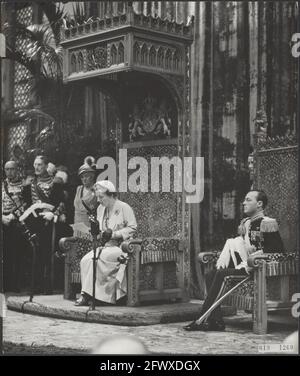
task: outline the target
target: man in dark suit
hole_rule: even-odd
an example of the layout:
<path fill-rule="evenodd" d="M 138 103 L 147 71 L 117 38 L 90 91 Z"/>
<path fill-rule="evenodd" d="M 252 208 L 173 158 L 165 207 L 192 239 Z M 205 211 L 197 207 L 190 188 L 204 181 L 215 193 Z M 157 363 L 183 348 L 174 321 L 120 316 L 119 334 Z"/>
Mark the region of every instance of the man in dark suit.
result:
<path fill-rule="evenodd" d="M 254 190 L 247 193 L 243 203 L 244 212 L 247 217 L 242 220 L 238 230 L 239 236 L 233 239 L 228 239 L 220 256 L 217 262 L 217 269 L 212 271 L 207 274 L 206 278 L 208 293 L 203 305 L 201 312 L 201 316 L 212 306 L 217 299 L 221 290 L 225 276 L 247 276 L 250 271 L 247 265 L 247 259 L 249 255 L 257 251 L 262 251 L 267 253 L 281 251 L 283 250 L 283 244 L 279 232 L 277 221 L 264 215 L 264 210 L 268 202 L 267 195 L 262 191 Z M 194 321 L 183 328 L 188 331 L 220 331 L 225 330 L 225 325 L 223 321 L 220 305 L 213 310 L 206 320 L 199 324 Z"/>

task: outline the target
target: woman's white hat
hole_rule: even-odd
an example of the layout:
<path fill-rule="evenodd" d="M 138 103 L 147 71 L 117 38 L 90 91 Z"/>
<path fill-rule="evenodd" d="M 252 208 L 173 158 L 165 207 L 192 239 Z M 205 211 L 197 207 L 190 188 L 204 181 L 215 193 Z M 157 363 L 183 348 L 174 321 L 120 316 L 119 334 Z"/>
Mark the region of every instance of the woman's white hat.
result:
<path fill-rule="evenodd" d="M 116 189 L 113 183 L 107 180 L 103 180 L 101 181 L 97 181 L 95 184 L 95 188 L 99 190 L 103 193 L 108 192 L 116 192 Z"/>

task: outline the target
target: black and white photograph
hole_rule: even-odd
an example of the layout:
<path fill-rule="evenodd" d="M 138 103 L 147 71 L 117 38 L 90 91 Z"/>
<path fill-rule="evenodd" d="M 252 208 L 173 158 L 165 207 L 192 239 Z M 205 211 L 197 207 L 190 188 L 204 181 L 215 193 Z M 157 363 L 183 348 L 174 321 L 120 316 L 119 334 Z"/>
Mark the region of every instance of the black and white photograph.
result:
<path fill-rule="evenodd" d="M 299 69 L 300 47 L 299 1 L 1 1 L 0 57 L 1 61 L 1 148 L 2 186 L 1 263 L 0 274 L 1 352 L 3 356 L 99 356 L 98 371 L 133 373 L 138 364 L 113 362 L 112 355 L 193 356 L 194 361 L 151 361 L 144 370 L 200 371 L 201 355 L 299 355 L 298 329 L 300 312 L 298 192 L 299 94 Z"/>

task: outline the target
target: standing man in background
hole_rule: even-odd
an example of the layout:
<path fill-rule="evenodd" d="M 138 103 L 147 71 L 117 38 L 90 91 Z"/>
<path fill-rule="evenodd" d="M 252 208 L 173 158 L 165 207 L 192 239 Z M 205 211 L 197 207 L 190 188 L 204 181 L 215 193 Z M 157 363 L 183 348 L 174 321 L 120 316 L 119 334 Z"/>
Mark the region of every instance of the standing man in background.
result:
<path fill-rule="evenodd" d="M 23 193 L 24 189 L 23 183 L 18 174 L 17 163 L 14 161 L 7 161 L 4 167 L 6 177 L 2 183 L 2 220 L 3 242 L 3 274 L 4 292 L 15 292 L 19 291 L 20 287 L 21 268 L 22 260 L 26 251 L 26 243 L 19 226 L 18 225 L 18 217 L 22 212 L 24 201 Z"/>
<path fill-rule="evenodd" d="M 47 169 L 48 165 L 48 161 L 45 156 L 41 155 L 35 158 L 34 163 L 34 169 L 35 175 L 30 185 L 27 186 L 25 194 L 27 207 L 29 207 L 25 214 L 24 220 L 31 231 L 37 234 L 39 248 L 38 249 L 36 269 L 36 292 L 40 292 L 50 294 L 53 292 L 54 277 L 54 258 L 55 248 L 57 244 L 57 233 L 62 234 L 60 228 L 66 226 L 65 197 L 62 184 L 55 181 L 54 176 L 49 175 Z M 35 204 L 39 204 L 39 209 L 35 209 Z M 34 209 L 31 212 L 30 208 Z"/>

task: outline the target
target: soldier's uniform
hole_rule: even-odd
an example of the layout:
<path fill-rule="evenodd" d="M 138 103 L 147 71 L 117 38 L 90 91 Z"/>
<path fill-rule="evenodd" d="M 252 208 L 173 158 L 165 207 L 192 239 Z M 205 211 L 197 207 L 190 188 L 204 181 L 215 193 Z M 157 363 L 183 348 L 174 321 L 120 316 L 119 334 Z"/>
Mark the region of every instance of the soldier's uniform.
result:
<path fill-rule="evenodd" d="M 253 218 L 247 218 L 241 221 L 239 228 L 243 236 L 248 236 L 249 238 L 250 245 L 255 247 L 256 250 L 263 250 L 264 253 L 278 252 L 283 250 L 283 245 L 276 219 L 264 216 L 262 212 Z M 230 275 L 247 276 L 246 268 L 236 269 L 233 261 L 231 257 L 228 268 L 213 270 L 206 275 L 206 281 L 208 294 L 202 307 L 201 316 L 207 311 L 216 300 L 222 287 L 223 282 L 225 277 Z M 208 321 L 222 321 L 221 306 L 220 304 L 211 314 L 208 319 Z M 238 264 L 242 261 L 238 253 L 234 253 Z"/>
<path fill-rule="evenodd" d="M 245 220 L 250 222 L 248 233 L 250 244 L 256 247 L 256 249 L 262 249 L 266 253 L 278 252 L 283 250 L 283 245 L 281 237 L 279 232 L 279 228 L 276 219 L 264 216 L 259 216 L 252 219 L 248 218 Z"/>
<path fill-rule="evenodd" d="M 62 223 L 62 216 L 65 216 L 65 198 L 62 184 L 56 183 L 51 175 L 44 177 L 35 177 L 31 183 L 26 189 L 24 194 L 26 203 L 29 207 L 34 204 L 39 203 L 44 203 L 52 205 L 53 207 L 54 220 L 47 221 L 36 212 L 37 216 L 30 215 L 26 218 L 25 222 L 32 232 L 36 234 L 38 239 L 38 247 L 35 282 L 35 287 L 37 292 L 52 293 L 53 284 L 52 286 L 51 276 L 53 273 L 53 260 L 54 254 L 57 244 L 58 238 L 64 236 L 62 231 L 61 227 L 65 228 L 65 224 Z"/>
<path fill-rule="evenodd" d="M 2 216 L 11 216 L 12 219 L 8 225 L 2 224 L 3 236 L 3 277 L 4 291 L 19 291 L 21 280 L 21 264 L 24 259 L 24 255 L 26 252 L 26 243 L 21 230 L 19 225 L 18 227 L 18 217 L 22 211 L 22 207 L 24 203 L 23 198 L 24 187 L 22 181 L 18 180 L 13 182 L 6 179 L 2 182 Z"/>

